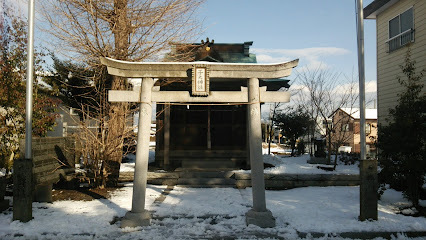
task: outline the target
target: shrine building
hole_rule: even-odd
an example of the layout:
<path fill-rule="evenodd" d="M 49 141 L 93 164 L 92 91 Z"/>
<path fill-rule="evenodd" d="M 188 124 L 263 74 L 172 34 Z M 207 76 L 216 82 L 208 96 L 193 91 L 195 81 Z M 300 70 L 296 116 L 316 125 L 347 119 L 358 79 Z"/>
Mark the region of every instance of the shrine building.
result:
<path fill-rule="evenodd" d="M 214 102 L 206 103 L 197 102 L 185 103 L 157 104 L 157 112 L 156 123 L 157 127 L 155 157 L 155 166 L 167 169 L 240 169 L 249 167 L 248 149 L 247 110 L 247 103 L 225 103 Z M 183 62 L 236 63 L 257 63 L 255 54 L 250 53 L 250 47 L 254 42 L 234 43 L 215 43 L 207 38 L 200 43 L 186 44 L 172 44 L 172 51 L 167 55 L 165 62 Z M 247 87 L 248 79 L 234 78 L 209 78 L 208 91 L 241 91 L 242 87 Z M 162 91 L 188 91 L 194 96 L 191 73 L 187 78 L 177 79 L 161 79 L 154 84 Z M 276 91 L 282 88 L 289 88 L 288 80 L 280 79 L 259 79 L 259 87 L 266 86 L 266 91 Z"/>

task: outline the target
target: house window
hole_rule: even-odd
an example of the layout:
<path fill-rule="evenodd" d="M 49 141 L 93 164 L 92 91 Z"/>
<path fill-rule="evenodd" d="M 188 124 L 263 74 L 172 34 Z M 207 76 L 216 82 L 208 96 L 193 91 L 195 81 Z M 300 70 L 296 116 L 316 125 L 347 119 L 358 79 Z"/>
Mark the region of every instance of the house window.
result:
<path fill-rule="evenodd" d="M 371 132 L 371 127 L 370 123 L 366 123 L 365 126 L 365 131 L 366 135 L 369 135 Z"/>
<path fill-rule="evenodd" d="M 342 124 L 342 128 L 340 129 L 344 132 L 346 132 L 350 131 L 350 124 L 348 123 L 346 124 Z"/>
<path fill-rule="evenodd" d="M 386 42 L 388 46 L 388 53 L 398 49 L 407 44 L 414 41 L 414 25 L 413 8 L 411 8 L 399 15 L 389 21 L 389 38 Z"/>
<path fill-rule="evenodd" d="M 75 110 L 74 108 L 70 108 L 69 111 L 70 115 L 73 116 L 78 116 L 78 114 Z"/>

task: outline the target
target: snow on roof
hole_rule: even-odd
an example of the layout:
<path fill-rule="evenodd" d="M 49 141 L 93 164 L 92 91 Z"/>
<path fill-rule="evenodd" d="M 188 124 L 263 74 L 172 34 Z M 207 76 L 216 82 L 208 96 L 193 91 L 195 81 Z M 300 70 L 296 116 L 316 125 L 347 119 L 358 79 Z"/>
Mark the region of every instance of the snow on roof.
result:
<path fill-rule="evenodd" d="M 341 110 L 345 112 L 353 118 L 356 119 L 360 119 L 360 109 L 358 108 L 340 108 Z M 377 109 L 365 109 L 365 118 L 368 119 L 377 119 Z"/>

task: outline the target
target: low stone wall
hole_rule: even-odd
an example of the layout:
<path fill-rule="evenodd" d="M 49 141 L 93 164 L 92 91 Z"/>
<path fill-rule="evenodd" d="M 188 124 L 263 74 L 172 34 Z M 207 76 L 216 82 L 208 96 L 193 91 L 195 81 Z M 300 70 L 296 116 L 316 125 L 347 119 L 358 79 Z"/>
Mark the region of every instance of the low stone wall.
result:
<path fill-rule="evenodd" d="M 62 178 L 66 179 L 71 172 L 73 174 L 76 160 L 75 147 L 75 139 L 71 137 L 34 137 L 32 140 L 32 151 L 33 155 L 32 160 L 32 166 L 34 193 L 34 200 L 42 202 L 51 202 L 51 196 L 52 184 L 57 182 Z M 20 143 L 20 156 L 23 157 L 25 149 L 25 142 L 23 138 Z"/>
<path fill-rule="evenodd" d="M 281 175 L 273 174 L 265 174 L 265 189 L 288 189 L 300 187 L 317 186 L 323 187 L 332 186 L 356 186 L 360 184 L 360 180 L 359 175 L 329 174 L 279 174 Z M 148 184 L 161 185 L 179 185 L 179 179 L 187 177 L 188 173 L 176 172 L 148 172 Z M 244 188 L 251 187 L 251 177 L 250 173 L 228 172 L 224 178 L 231 179 L 235 179 L 235 188 Z M 121 172 L 120 175 L 120 182 L 128 182 L 133 181 L 133 172 L 125 173 Z"/>
<path fill-rule="evenodd" d="M 287 189 L 300 187 L 317 186 L 323 187 L 332 186 L 355 186 L 359 185 L 360 181 L 359 175 L 346 175 L 324 174 L 265 174 L 265 189 Z M 251 177 L 250 173 L 240 173 L 236 172 L 234 176 L 236 180 L 236 188 L 242 188 L 251 187 Z"/>

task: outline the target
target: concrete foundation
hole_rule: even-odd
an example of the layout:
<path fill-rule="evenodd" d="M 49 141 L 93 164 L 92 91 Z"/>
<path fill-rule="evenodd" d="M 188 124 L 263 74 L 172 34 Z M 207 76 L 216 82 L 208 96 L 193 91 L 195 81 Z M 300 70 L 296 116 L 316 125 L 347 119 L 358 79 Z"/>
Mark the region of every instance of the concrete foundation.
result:
<path fill-rule="evenodd" d="M 7 181 L 6 177 L 0 177 L 0 212 L 1 212 L 9 208 L 9 200 L 5 199 L 4 199 L 6 191 Z"/>
<path fill-rule="evenodd" d="M 258 212 L 252 209 L 253 210 L 249 210 L 246 214 L 246 223 L 247 225 L 252 224 L 258 226 L 262 228 L 270 228 L 275 227 L 276 223 L 275 224 L 275 219 L 272 214 L 271 211 L 267 210 L 263 212 Z"/>
<path fill-rule="evenodd" d="M 145 210 L 139 213 L 129 212 L 128 211 L 122 220 L 121 224 L 121 228 L 130 227 L 134 228 L 135 227 L 145 226 L 149 226 L 151 222 L 151 214 L 149 211 Z"/>
<path fill-rule="evenodd" d="M 51 203 L 52 201 L 52 183 L 46 183 L 48 184 L 37 185 L 35 188 L 33 196 L 33 201 L 38 202 L 46 202 Z"/>
<path fill-rule="evenodd" d="M 377 194 L 378 186 L 377 164 L 377 160 L 360 160 L 360 214 L 359 219 L 360 221 L 371 220 L 378 220 L 378 192 Z"/>

